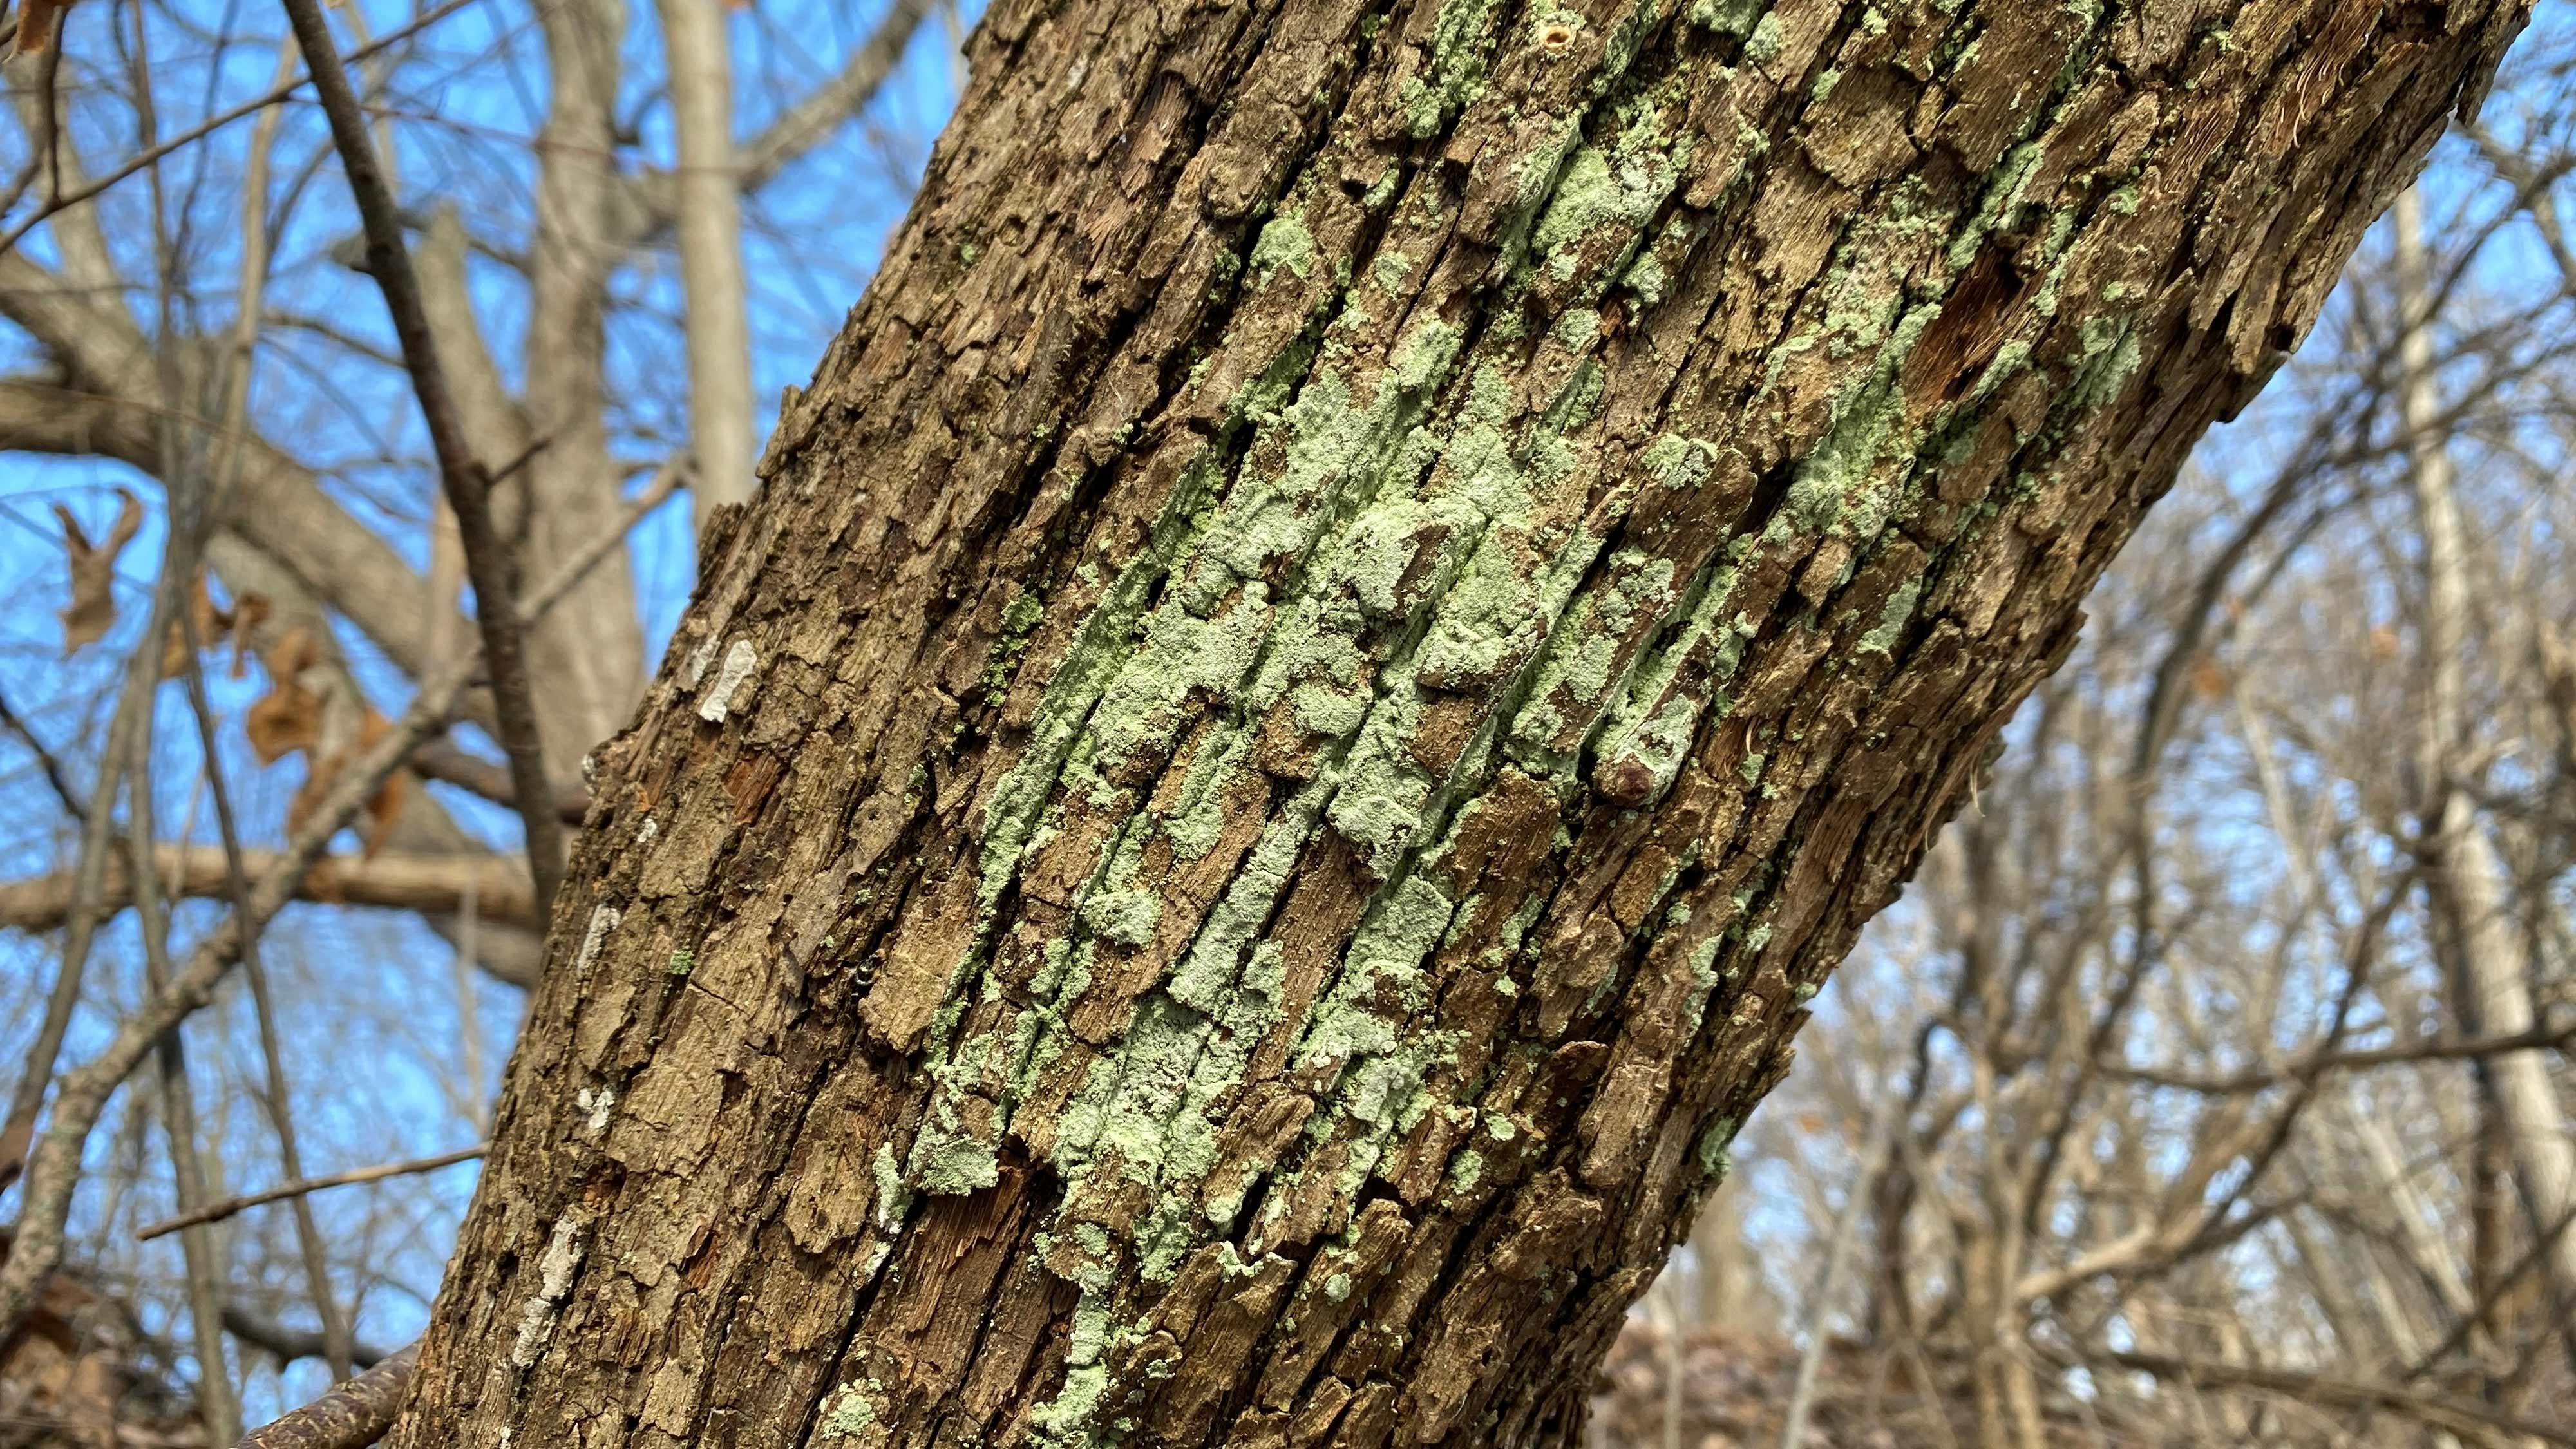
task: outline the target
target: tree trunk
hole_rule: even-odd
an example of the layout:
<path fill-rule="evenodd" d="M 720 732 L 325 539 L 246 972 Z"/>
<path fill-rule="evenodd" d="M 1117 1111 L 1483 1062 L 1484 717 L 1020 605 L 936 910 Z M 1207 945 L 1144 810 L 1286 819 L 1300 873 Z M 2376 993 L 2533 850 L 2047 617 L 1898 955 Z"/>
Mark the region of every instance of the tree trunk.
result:
<path fill-rule="evenodd" d="M 2014 706 L 2071 644 L 2080 599 L 2209 422 L 2243 402 L 2308 326 L 2359 236 L 2490 72 L 2524 14 L 2519 0 L 2154 0 L 2112 7 L 2005 0 L 1516 6 L 1491 0 L 1245 0 L 1196 6 L 1000 0 L 972 42 L 973 80 L 879 277 L 770 444 L 761 499 L 711 529 L 700 590 L 637 724 L 599 754 L 595 803 L 398 1445 L 1571 1444 L 1596 1361 L 1787 1061 L 1805 1003 L 1962 797 Z"/>
<path fill-rule="evenodd" d="M 2402 325 L 2403 402 L 2424 574 L 2422 719 L 2417 762 L 2425 796 L 2420 815 L 2428 842 L 2428 894 L 2441 924 L 2429 934 L 2459 1002 L 2463 1036 L 2511 1036 L 2530 1032 L 2538 1020 L 2531 992 L 2536 973 L 2510 905 L 2511 883 L 2461 777 L 2459 752 L 2473 740 L 2466 675 L 2472 596 L 2467 529 L 2454 487 L 2455 471 L 2441 426 L 2420 196 L 2411 188 L 2399 198 L 2394 223 Z M 2562 1312 L 2576 1311 L 2576 1234 L 2559 1229 L 2576 1211 L 2576 1146 L 2570 1143 L 2546 1051 L 2502 1053 L 2479 1062 L 2485 1109 L 2508 1144 L 2535 1240 L 2545 1244 L 2545 1274 Z M 2570 1329 L 2570 1367 L 2576 1367 L 2576 1329 Z"/>

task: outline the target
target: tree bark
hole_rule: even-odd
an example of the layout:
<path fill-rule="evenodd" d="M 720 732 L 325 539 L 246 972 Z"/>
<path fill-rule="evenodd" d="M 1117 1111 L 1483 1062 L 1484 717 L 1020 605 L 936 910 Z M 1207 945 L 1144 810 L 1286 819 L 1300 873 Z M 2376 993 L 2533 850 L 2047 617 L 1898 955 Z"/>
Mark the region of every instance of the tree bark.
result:
<path fill-rule="evenodd" d="M 2514 1 L 2248 0 L 1605 3 L 1001 0 L 971 42 L 972 81 L 879 277 L 768 447 L 761 497 L 710 530 L 700 588 L 638 722 L 598 754 L 598 785 L 479 1189 L 393 1445 L 1572 1444 L 1598 1355 L 1725 1163 L 1733 1130 L 1783 1071 L 1807 1001 L 1965 793 L 2014 706 L 2072 643 L 2080 599 L 2209 422 L 2243 403 L 2308 327 L 2358 238 L 2489 74 L 2524 15 Z"/>

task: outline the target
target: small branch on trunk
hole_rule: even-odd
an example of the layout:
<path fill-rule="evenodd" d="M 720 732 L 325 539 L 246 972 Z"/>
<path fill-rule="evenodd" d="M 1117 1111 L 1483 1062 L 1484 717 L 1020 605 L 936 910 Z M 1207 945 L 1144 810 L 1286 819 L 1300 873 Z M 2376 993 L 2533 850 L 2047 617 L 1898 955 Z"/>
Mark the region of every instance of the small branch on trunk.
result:
<path fill-rule="evenodd" d="M 472 454 L 459 410 L 438 357 L 419 283 L 404 241 L 400 215 L 319 0 L 282 0 L 330 128 L 368 243 L 368 263 L 390 313 L 439 466 L 443 491 L 455 516 L 472 586 L 500 742 L 509 759 L 538 913 L 548 915 L 564 866 L 563 830 L 547 780 L 518 610 L 516 563 L 498 534 L 491 509 L 491 476 Z"/>
<path fill-rule="evenodd" d="M 357 1449 L 375 1443 L 390 1428 L 416 1369 L 420 1348 L 417 1341 L 393 1353 L 357 1377 L 339 1384 L 318 1400 L 250 1433 L 235 1449 Z"/>
<path fill-rule="evenodd" d="M 270 1189 L 228 1198 L 141 1228 L 136 1235 L 138 1241 L 146 1241 L 196 1225 L 225 1220 L 250 1208 L 334 1187 L 362 1184 L 429 1172 L 484 1157 L 489 1144 L 478 1145 L 433 1157 L 355 1169 L 289 1182 Z"/>
<path fill-rule="evenodd" d="M 515 784 L 506 767 L 475 757 L 449 739 L 428 742 L 411 758 L 411 768 L 421 777 L 455 786 L 482 798 L 507 806 L 515 803 Z M 588 808 L 589 795 L 579 788 L 557 785 L 553 799 L 558 816 L 566 825 L 579 825 Z"/>
<path fill-rule="evenodd" d="M 223 1329 L 237 1340 L 270 1356 L 282 1367 L 305 1358 L 323 1359 L 329 1350 L 323 1333 L 291 1328 L 236 1305 L 226 1305 L 221 1314 Z M 379 1347 L 360 1342 L 353 1344 L 350 1352 L 361 1371 L 382 1361 L 389 1355 Z"/>

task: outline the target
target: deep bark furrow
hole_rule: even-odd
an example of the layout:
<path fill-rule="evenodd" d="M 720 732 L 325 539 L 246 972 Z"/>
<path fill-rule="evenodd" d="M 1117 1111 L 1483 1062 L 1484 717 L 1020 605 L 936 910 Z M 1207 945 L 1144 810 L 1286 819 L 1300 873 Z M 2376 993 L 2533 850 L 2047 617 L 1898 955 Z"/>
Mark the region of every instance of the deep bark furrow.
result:
<path fill-rule="evenodd" d="M 611 747 L 487 1174 L 397 1443 L 808 1444 L 1535 1444 L 1572 1437 L 1593 1361 L 1786 1061 L 1806 1001 L 1955 804 L 2013 706 L 2072 643 L 2077 602 L 2209 421 L 2241 402 L 2313 317 L 2336 268 L 2520 20 L 2512 3 L 2166 0 L 2119 6 L 1444 0 L 1150 8 L 1080 0 L 998 6 L 973 43 L 976 76 L 881 274 L 770 447 L 763 500 L 710 535 L 708 570 L 642 720 Z"/>

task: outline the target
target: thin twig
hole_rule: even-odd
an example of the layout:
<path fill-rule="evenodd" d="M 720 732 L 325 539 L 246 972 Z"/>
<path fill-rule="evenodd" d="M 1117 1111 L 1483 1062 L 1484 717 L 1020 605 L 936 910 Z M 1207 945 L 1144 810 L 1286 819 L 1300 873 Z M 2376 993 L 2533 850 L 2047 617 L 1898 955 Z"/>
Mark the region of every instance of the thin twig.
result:
<path fill-rule="evenodd" d="M 0 724 L 19 737 L 34 756 L 38 765 L 68 816 L 76 823 L 85 824 L 88 818 L 87 810 L 69 785 L 67 776 L 59 760 L 35 733 L 29 723 L 11 707 L 4 695 L 0 695 Z"/>
<path fill-rule="evenodd" d="M 2207 1076 L 2149 1067 L 2105 1066 L 2104 1076 L 2143 1085 L 2214 1095 L 2251 1093 L 2291 1081 L 2307 1081 L 2330 1071 L 2357 1071 L 2393 1065 L 2469 1061 L 2524 1050 L 2562 1050 L 2576 1044 L 2576 1023 L 2554 1025 L 2543 1023 L 2525 1031 L 2471 1040 L 2439 1040 L 2338 1053 L 2322 1052 L 2276 1068 Z"/>
<path fill-rule="evenodd" d="M 0 1190 L 5 1190 L 23 1169 L 34 1140 L 34 1130 L 78 1001 L 97 922 L 96 908 L 114 852 L 113 808 L 129 737 L 145 707 L 156 673 L 149 649 L 138 649 L 128 663 L 91 792 L 71 892 L 66 934 L 44 1017 L 30 1046 L 4 1122 L 0 1122 Z M 10 1326 L 0 1314 L 0 1331 Z"/>
<path fill-rule="evenodd" d="M 522 628 L 533 628 L 603 560 L 623 544 L 633 529 L 693 478 L 694 463 L 684 453 L 667 459 L 615 523 L 562 562 L 530 592 L 521 607 Z M 515 782 L 509 771 L 473 756 L 445 740 L 426 743 L 413 757 L 412 766 L 419 775 L 454 785 L 501 804 L 514 804 Z M 555 808 L 566 825 L 579 826 L 590 802 L 588 791 L 576 785 L 565 785 L 555 790 Z"/>
<path fill-rule="evenodd" d="M 690 483 L 696 466 L 688 454 L 677 454 L 663 461 L 646 487 L 628 505 L 615 524 L 592 539 L 529 592 L 521 607 L 521 621 L 524 627 L 534 627 L 611 552 L 623 545 L 632 529 L 663 504 L 679 488 Z"/>
<path fill-rule="evenodd" d="M 201 640 L 192 613 L 182 608 L 179 615 L 187 649 L 184 682 L 203 757 L 203 775 L 215 807 L 224 859 L 227 892 L 237 917 L 249 911 L 250 887 L 238 825 L 223 776 L 214 713 L 204 681 Z M 267 1108 L 278 1143 L 281 1171 L 291 1180 L 301 1180 L 303 1172 L 292 1114 L 292 1094 L 276 1024 L 276 1011 L 255 939 L 244 942 L 242 967 L 252 998 L 263 1063 Z M 325 1365 L 335 1374 L 355 1372 L 354 1332 L 329 1283 L 326 1248 L 308 1204 L 298 1195 L 294 1205 L 294 1225 L 311 1299 L 326 1343 Z"/>
<path fill-rule="evenodd" d="M 2576 1449 L 2576 1430 L 2522 1418 L 2490 1406 L 2449 1396 L 2420 1393 L 2391 1382 L 2367 1382 L 2323 1374 L 2141 1352 L 2111 1352 L 2100 1355 L 2100 1361 L 2169 1381 L 2272 1393 L 2312 1404 L 2387 1410 L 2435 1427 L 2459 1431 L 2499 1430 L 2549 1444 Z"/>
<path fill-rule="evenodd" d="M 499 740 L 509 758 L 539 913 L 547 916 L 563 871 L 563 829 L 551 801 L 518 616 L 516 563 L 500 539 L 490 510 L 491 477 L 473 455 L 460 411 L 442 367 L 418 281 L 404 240 L 399 212 L 319 0 L 282 0 L 326 117 L 366 236 L 368 267 L 388 307 L 439 466 L 442 488 L 455 515 L 473 589 Z"/>
<path fill-rule="evenodd" d="M 198 942 L 187 965 L 170 984 L 122 1020 L 109 1044 L 88 1062 L 62 1076 L 51 1121 L 28 1155 L 17 1232 L 9 1256 L 0 1262 L 0 1341 L 5 1341 L 25 1319 L 62 1257 L 64 1231 L 87 1140 L 117 1089 L 171 1027 L 211 1001 L 216 988 L 238 961 L 245 940 L 255 937 L 295 893 L 305 873 L 417 745 L 445 728 L 458 693 L 476 664 L 477 653 L 459 650 L 459 657 L 433 670 L 393 728 L 334 778 L 270 869 L 254 885 L 247 916 L 237 914 Z"/>
<path fill-rule="evenodd" d="M 197 1225 L 225 1220 L 250 1208 L 340 1186 L 358 1185 L 433 1171 L 485 1156 L 489 1143 L 479 1143 L 471 1147 L 428 1158 L 372 1166 L 293 1181 L 261 1191 L 228 1198 L 141 1228 L 136 1235 L 138 1241 L 146 1241 Z"/>
<path fill-rule="evenodd" d="M 119 183 L 145 171 L 161 159 L 237 121 L 289 99 L 310 77 L 299 77 L 225 111 L 136 154 L 114 170 L 64 194 L 57 189 L 32 215 L 0 237 L 0 253 L 9 252 L 34 228 L 55 214 L 99 195 Z M 472 3 L 476 0 L 446 0 L 412 21 L 351 52 L 347 58 L 355 62 L 409 38 Z"/>

